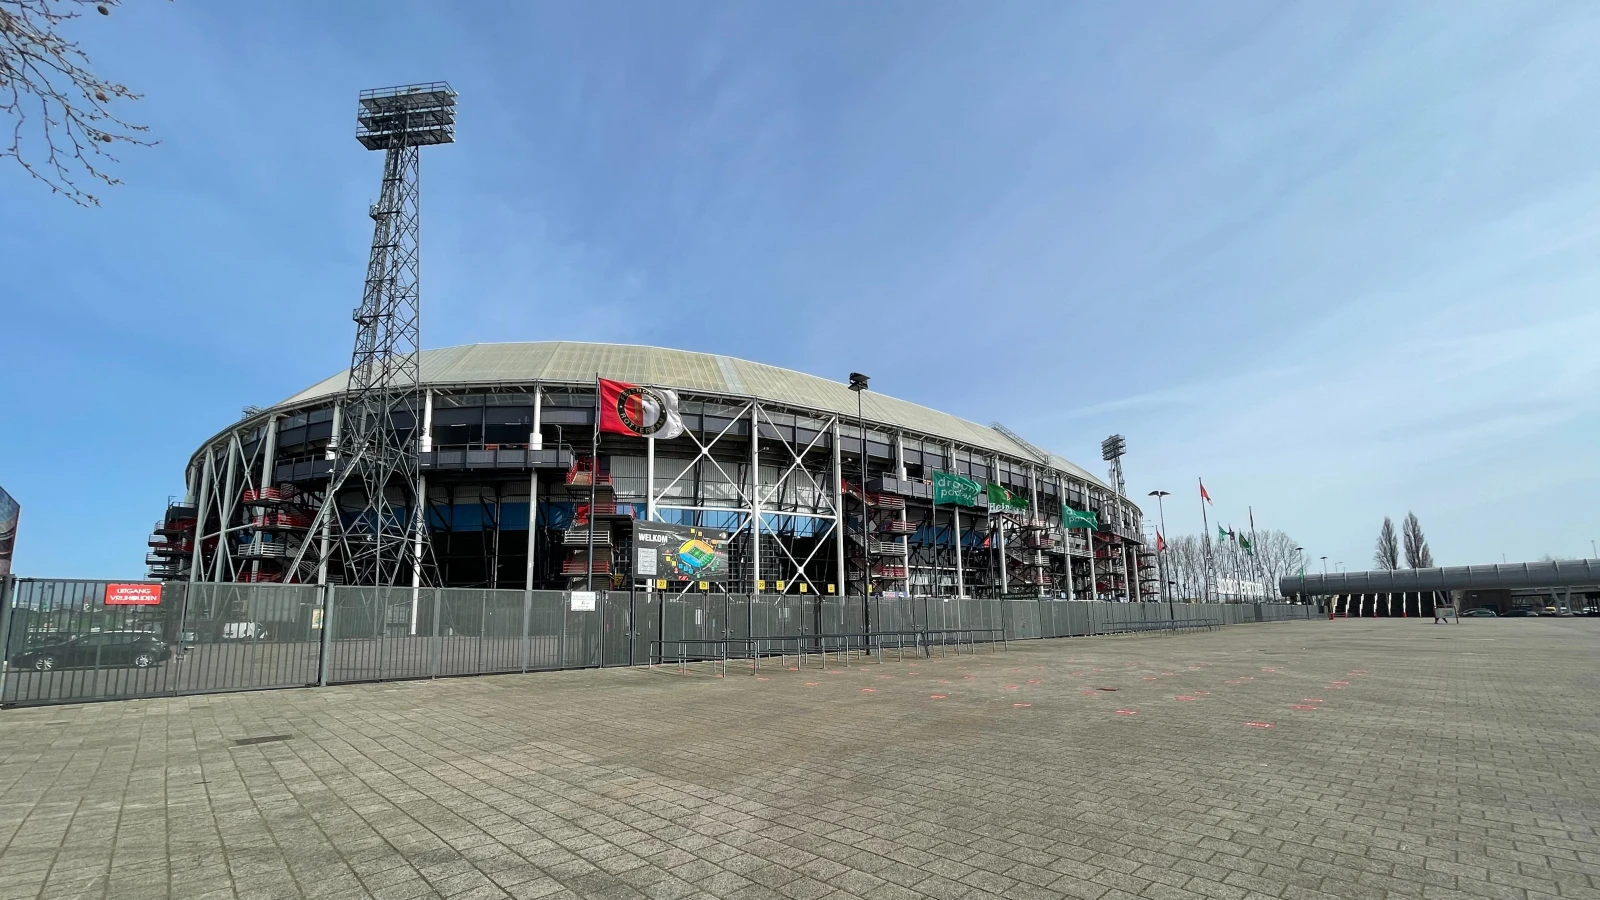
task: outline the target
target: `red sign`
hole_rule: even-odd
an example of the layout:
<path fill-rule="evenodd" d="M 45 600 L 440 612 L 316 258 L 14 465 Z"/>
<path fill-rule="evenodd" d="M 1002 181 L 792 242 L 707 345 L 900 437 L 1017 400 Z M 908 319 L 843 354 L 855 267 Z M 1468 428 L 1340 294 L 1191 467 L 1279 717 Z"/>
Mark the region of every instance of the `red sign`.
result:
<path fill-rule="evenodd" d="M 122 605 L 159 605 L 161 601 L 162 584 L 111 584 L 106 587 L 104 601 L 105 606 Z"/>

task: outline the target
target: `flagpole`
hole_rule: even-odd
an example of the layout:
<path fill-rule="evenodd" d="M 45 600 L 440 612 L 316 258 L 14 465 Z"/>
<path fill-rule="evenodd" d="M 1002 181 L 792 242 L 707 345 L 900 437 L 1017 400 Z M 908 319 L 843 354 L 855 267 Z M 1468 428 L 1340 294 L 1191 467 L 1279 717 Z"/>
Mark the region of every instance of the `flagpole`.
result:
<path fill-rule="evenodd" d="M 596 484 L 598 476 L 598 437 L 601 421 L 601 391 L 600 378 L 597 371 L 595 382 L 595 415 L 592 432 L 590 466 L 590 481 L 586 560 L 586 591 L 592 591 L 594 570 L 593 561 L 595 520 Z"/>
<path fill-rule="evenodd" d="M 1203 564 L 1205 571 L 1204 585 L 1206 602 L 1210 602 L 1214 593 L 1213 589 L 1212 556 L 1210 547 L 1209 524 L 1206 512 L 1206 495 L 1203 484 L 1203 479 L 1197 479 L 1200 487 L 1203 528 L 1202 532 L 1203 544 Z"/>
<path fill-rule="evenodd" d="M 1247 507 L 1249 514 L 1251 541 L 1252 575 L 1263 589 L 1263 600 L 1267 599 L 1268 590 L 1262 578 L 1263 564 L 1260 556 L 1256 551 L 1259 547 L 1253 520 L 1253 507 Z"/>

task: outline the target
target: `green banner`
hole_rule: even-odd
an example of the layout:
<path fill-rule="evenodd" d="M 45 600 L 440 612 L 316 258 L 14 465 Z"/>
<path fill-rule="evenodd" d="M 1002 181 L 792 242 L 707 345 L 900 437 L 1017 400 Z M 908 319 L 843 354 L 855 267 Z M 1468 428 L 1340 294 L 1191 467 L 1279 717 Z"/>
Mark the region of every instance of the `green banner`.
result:
<path fill-rule="evenodd" d="M 1082 511 L 1063 505 L 1062 510 L 1062 520 L 1064 528 L 1086 528 L 1098 530 L 1098 523 L 1097 514 L 1092 511 Z"/>
<path fill-rule="evenodd" d="M 1027 498 L 1019 495 L 996 483 L 988 483 L 987 488 L 987 495 L 991 512 L 1024 512 L 1028 510 L 1029 503 Z"/>
<path fill-rule="evenodd" d="M 940 472 L 933 472 L 933 504 L 952 504 L 971 507 L 977 505 L 977 498 L 982 486 L 975 480 L 961 476 Z"/>

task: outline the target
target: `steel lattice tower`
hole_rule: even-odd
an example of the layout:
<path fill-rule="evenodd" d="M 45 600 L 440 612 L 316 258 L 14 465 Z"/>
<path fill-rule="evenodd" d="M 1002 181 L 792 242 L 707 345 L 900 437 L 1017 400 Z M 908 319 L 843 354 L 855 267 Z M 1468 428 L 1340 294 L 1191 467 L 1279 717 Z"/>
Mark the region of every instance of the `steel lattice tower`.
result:
<path fill-rule="evenodd" d="M 368 149 L 385 152 L 381 194 L 369 210 L 374 229 L 361 306 L 352 313 L 357 327 L 347 389 L 337 409 L 333 472 L 317 519 L 322 528 L 319 581 L 327 581 L 331 565 L 346 584 L 383 586 L 430 581 L 424 571 L 431 556 L 416 452 L 423 417 L 420 378 L 420 147 L 454 142 L 455 92 L 444 82 L 363 91 L 359 98 L 357 139 Z"/>

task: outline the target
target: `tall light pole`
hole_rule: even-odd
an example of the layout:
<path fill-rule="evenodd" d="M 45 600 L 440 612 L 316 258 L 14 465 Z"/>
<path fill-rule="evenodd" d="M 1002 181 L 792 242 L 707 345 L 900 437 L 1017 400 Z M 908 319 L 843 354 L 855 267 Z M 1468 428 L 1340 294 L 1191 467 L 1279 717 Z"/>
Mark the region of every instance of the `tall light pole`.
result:
<path fill-rule="evenodd" d="M 1303 547 L 1296 547 L 1295 551 L 1299 554 L 1301 586 L 1300 599 L 1304 603 L 1304 594 L 1305 556 Z"/>
<path fill-rule="evenodd" d="M 863 559 L 865 564 L 862 576 L 862 592 L 864 621 L 870 632 L 869 593 L 869 581 L 871 570 L 871 560 L 867 527 L 867 436 L 865 432 L 862 395 L 868 388 L 869 377 L 856 371 L 849 374 L 849 389 L 856 393 L 858 402 L 858 427 L 860 455 L 860 464 L 861 534 Z"/>
<path fill-rule="evenodd" d="M 1164 510 L 1163 497 L 1171 495 L 1167 491 L 1153 490 L 1148 495 L 1157 498 L 1159 518 L 1161 525 L 1161 530 L 1158 534 L 1158 576 L 1161 580 L 1163 592 L 1167 594 L 1169 606 L 1169 619 L 1175 620 L 1175 614 L 1172 595 L 1168 590 L 1164 564 L 1166 527 L 1164 521 Z"/>
<path fill-rule="evenodd" d="M 1341 560 L 1340 562 L 1336 562 L 1335 567 L 1335 571 L 1344 572 L 1342 568 L 1344 564 Z"/>
<path fill-rule="evenodd" d="M 1325 578 L 1328 574 L 1327 561 L 1328 557 L 1326 556 L 1319 557 L 1323 563 Z"/>

